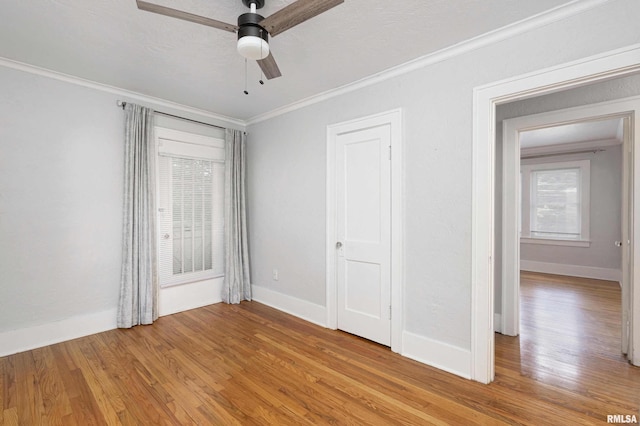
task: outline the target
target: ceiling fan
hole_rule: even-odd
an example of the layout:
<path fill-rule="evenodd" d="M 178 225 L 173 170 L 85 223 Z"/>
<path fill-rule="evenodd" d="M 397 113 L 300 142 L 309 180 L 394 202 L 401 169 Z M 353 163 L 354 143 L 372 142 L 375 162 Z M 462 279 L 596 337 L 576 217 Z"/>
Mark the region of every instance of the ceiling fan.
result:
<path fill-rule="evenodd" d="M 281 73 L 271 52 L 268 41 L 269 34 L 273 37 L 342 3 L 345 0 L 297 0 L 266 18 L 255 12 L 264 6 L 265 0 L 242 0 L 243 5 L 250 8 L 250 12 L 239 15 L 237 26 L 220 21 L 140 0 L 135 0 L 139 9 L 212 27 L 237 34 L 238 39 L 237 46 L 238 52 L 246 58 L 256 60 L 265 75 L 269 79 L 280 77 Z"/>

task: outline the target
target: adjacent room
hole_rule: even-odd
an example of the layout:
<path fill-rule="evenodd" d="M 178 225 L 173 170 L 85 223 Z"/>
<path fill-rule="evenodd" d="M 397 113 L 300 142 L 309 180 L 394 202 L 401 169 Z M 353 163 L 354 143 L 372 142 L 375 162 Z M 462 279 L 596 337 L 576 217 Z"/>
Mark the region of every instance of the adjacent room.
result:
<path fill-rule="evenodd" d="M 640 3 L 635 0 L 465 0 L 454 2 L 406 0 L 34 0 L 0 5 L 0 424 L 579 424 L 638 423 L 640 408 L 640 227 L 640 68 Z"/>

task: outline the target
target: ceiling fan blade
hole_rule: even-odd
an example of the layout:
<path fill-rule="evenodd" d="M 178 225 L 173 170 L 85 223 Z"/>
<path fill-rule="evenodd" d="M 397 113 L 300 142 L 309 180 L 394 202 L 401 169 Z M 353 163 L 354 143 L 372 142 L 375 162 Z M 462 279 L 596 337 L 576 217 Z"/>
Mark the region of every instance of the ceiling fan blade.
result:
<path fill-rule="evenodd" d="M 137 6 L 141 10 L 146 11 L 179 19 L 200 24 L 235 33 L 237 30 L 237 26 L 209 18 L 174 9 L 166 7 L 140 0 L 136 0 Z"/>
<path fill-rule="evenodd" d="M 277 65 L 273 56 L 270 52 L 266 58 L 257 61 L 264 74 L 269 80 L 275 78 L 279 77 L 282 75 Z"/>
<path fill-rule="evenodd" d="M 297 25 L 322 13 L 344 2 L 344 0 L 298 0 L 266 18 L 260 22 L 261 26 L 266 29 L 271 36 L 275 36 Z"/>

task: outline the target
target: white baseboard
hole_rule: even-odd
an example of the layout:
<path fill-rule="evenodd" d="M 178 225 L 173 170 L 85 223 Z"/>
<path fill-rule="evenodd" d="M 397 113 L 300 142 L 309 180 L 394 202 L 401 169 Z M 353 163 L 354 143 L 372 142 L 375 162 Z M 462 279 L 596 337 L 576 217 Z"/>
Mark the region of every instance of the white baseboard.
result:
<path fill-rule="evenodd" d="M 59 321 L 31 327 L 7 331 L 0 333 L 0 356 L 5 356 L 33 349 L 114 329 L 117 327 L 117 310 L 116 308 L 87 315 L 77 316 Z"/>
<path fill-rule="evenodd" d="M 594 267 L 575 265 L 553 263 L 524 260 L 520 260 L 520 269 L 526 271 L 578 277 L 621 282 L 621 270 L 617 269 Z"/>
<path fill-rule="evenodd" d="M 162 288 L 159 290 L 159 316 L 164 316 L 197 308 L 221 302 L 222 298 L 223 278 L 213 279 Z"/>
<path fill-rule="evenodd" d="M 252 285 L 252 299 L 259 302 L 323 327 L 327 327 L 327 318 L 326 307 L 274 291 L 264 287 L 256 285 Z"/>
<path fill-rule="evenodd" d="M 452 345 L 404 331 L 403 334 L 403 346 L 402 355 L 420 362 L 462 377 L 467 379 L 471 379 L 471 354 L 470 350 L 463 349 Z"/>
<path fill-rule="evenodd" d="M 497 313 L 494 313 L 494 331 L 500 333 L 502 332 L 502 321 L 501 314 Z"/>

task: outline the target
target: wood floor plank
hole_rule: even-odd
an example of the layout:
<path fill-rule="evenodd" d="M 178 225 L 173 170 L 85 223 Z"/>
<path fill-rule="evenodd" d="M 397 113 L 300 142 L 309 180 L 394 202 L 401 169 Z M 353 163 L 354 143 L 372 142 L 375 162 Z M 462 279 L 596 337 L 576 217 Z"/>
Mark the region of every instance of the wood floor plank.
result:
<path fill-rule="evenodd" d="M 64 419 L 73 413 L 67 396 L 62 387 L 62 381 L 60 376 L 50 347 L 45 347 L 32 351 L 35 368 L 35 379 L 41 392 L 40 393 L 42 404 L 40 412 L 42 418 L 46 418 L 48 423 L 53 424 L 64 424 Z"/>
<path fill-rule="evenodd" d="M 39 407 L 36 400 L 35 381 L 34 377 L 35 373 L 31 352 L 24 352 L 16 355 L 15 364 L 17 381 L 16 383 L 18 423 L 27 424 L 35 419 L 39 419 L 38 411 Z"/>
<path fill-rule="evenodd" d="M 17 407 L 12 407 L 12 408 L 4 410 L 3 411 L 3 422 L 2 424 L 6 426 L 17 426 L 19 425 Z"/>
<path fill-rule="evenodd" d="M 108 375 L 100 368 L 96 364 L 96 358 L 88 341 L 77 341 L 79 351 L 73 358 L 79 369 L 83 372 L 83 376 L 89 387 L 95 401 L 101 412 L 105 422 L 109 425 L 121 425 L 120 414 L 124 409 L 120 396 L 112 385 Z"/>
<path fill-rule="evenodd" d="M 122 338 L 120 329 L 102 334 L 104 339 L 107 343 L 107 347 L 115 364 L 109 371 L 110 378 L 116 386 L 119 394 L 126 407 L 126 411 L 136 419 L 144 419 L 148 422 L 158 425 L 176 424 L 177 420 L 166 406 L 166 392 L 150 385 L 146 378 L 148 372 L 127 348 Z"/>
<path fill-rule="evenodd" d="M 153 325 L 124 330 L 114 330 L 48 347 L 0 358 L 0 425 L 62 424 L 67 425 L 219 424 L 223 425 L 380 424 L 451 424 L 460 425 L 527 424 L 606 424 L 606 414 L 640 415 L 640 369 L 630 365 L 620 353 L 620 287 L 610 282 L 524 273 L 521 282 L 521 337 L 496 336 L 496 380 L 488 386 L 472 382 L 402 357 L 383 346 L 339 331 L 327 330 L 255 302 L 231 306 L 219 304 L 161 318 Z"/>

